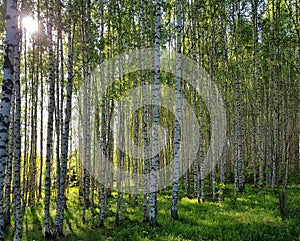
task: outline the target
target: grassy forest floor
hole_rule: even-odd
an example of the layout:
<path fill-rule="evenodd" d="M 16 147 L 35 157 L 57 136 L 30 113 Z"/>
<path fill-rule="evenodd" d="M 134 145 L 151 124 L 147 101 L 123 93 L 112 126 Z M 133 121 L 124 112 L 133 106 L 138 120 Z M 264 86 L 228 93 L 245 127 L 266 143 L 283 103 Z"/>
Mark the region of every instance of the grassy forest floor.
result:
<path fill-rule="evenodd" d="M 155 228 L 151 228 L 148 223 L 141 222 L 143 216 L 142 199 L 139 200 L 139 207 L 134 207 L 133 201 L 125 195 L 123 205 L 123 212 L 124 220 L 123 225 L 119 226 L 115 224 L 116 197 L 117 193 L 113 193 L 113 197 L 108 200 L 108 205 L 106 211 L 106 219 L 104 228 L 97 228 L 97 215 L 93 224 L 92 219 L 92 212 L 87 212 L 87 222 L 84 226 L 81 219 L 82 210 L 77 188 L 70 188 L 68 193 L 67 210 L 65 217 L 64 230 L 65 235 L 57 240 L 62 241 L 125 240 L 174 240 L 172 241 L 186 240 L 282 240 L 286 241 L 291 240 L 300 240 L 300 186 L 292 186 L 288 188 L 287 204 L 287 212 L 284 220 L 281 219 L 279 211 L 278 198 L 276 194 L 270 190 L 266 190 L 259 191 L 248 186 L 245 193 L 239 195 L 235 202 L 233 198 L 233 185 L 227 185 L 225 191 L 225 198 L 224 202 L 213 202 L 208 198 L 206 202 L 198 204 L 196 199 L 190 199 L 185 197 L 183 189 L 180 193 L 179 212 L 180 220 L 176 221 L 172 221 L 170 217 L 171 195 L 171 189 L 162 191 L 158 195 L 158 218 L 159 226 Z M 33 241 L 43 240 L 43 209 L 42 205 L 38 205 L 33 208 L 28 208 L 24 217 L 24 231 L 23 240 Z M 9 236 L 13 241 L 13 234 L 12 230 L 8 230 Z M 54 220 L 54 211 L 51 216 Z"/>

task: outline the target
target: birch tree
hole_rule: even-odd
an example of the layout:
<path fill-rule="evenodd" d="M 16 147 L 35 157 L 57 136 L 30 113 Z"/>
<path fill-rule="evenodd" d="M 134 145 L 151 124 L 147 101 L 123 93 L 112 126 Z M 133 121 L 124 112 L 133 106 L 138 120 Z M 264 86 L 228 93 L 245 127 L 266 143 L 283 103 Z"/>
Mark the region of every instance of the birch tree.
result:
<path fill-rule="evenodd" d="M 178 219 L 178 187 L 180 175 L 180 155 L 181 133 L 180 129 L 181 119 L 181 63 L 181 48 L 182 28 L 183 30 L 182 21 L 182 1 L 178 0 L 177 3 L 177 44 L 176 48 L 177 48 L 176 71 L 176 114 L 175 127 L 174 146 L 174 150 L 173 173 L 173 179 L 172 196 L 172 200 L 171 217 L 174 219 Z"/>
<path fill-rule="evenodd" d="M 84 148 L 84 184 L 83 182 L 84 188 L 84 196 L 83 217 L 83 221 L 85 221 L 85 214 L 86 210 L 90 205 L 90 171 L 91 167 L 90 163 L 91 159 L 91 146 L 90 148 L 91 143 L 90 122 L 91 122 L 90 117 L 90 87 L 91 89 L 90 82 L 90 64 L 88 63 L 83 67 L 84 89 L 84 120 L 83 124 Z M 83 31 L 82 36 L 84 45 L 82 54 L 84 59 L 86 59 L 88 54 L 91 54 L 90 48 L 91 40 L 90 32 L 91 14 L 91 1 L 83 1 L 87 3 L 86 8 L 86 15 L 83 15 L 82 23 L 83 27 Z M 86 20 L 87 17 L 87 22 Z"/>
<path fill-rule="evenodd" d="M 17 36 L 18 32 L 18 19 L 17 0 L 7 0 L 6 17 L 6 34 L 4 50 L 4 60 L 3 71 L 2 92 L 1 100 L 0 117 L 0 181 L 0 241 L 4 240 L 4 216 L 3 197 L 3 193 L 5 173 L 5 166 L 8 155 L 8 136 L 9 120 L 11 103 L 11 99 L 13 90 L 14 82 L 14 54 L 18 45 L 18 40 Z"/>
<path fill-rule="evenodd" d="M 13 194 L 14 214 L 15 230 L 16 228 L 15 241 L 22 241 L 22 219 L 21 196 L 21 132 L 20 134 L 21 128 L 21 104 L 20 81 L 20 62 L 21 50 L 20 45 L 21 47 L 22 32 L 20 29 L 17 38 L 18 36 L 18 42 L 16 47 L 15 58 L 15 97 L 16 95 L 15 102 L 15 116 L 14 135 L 14 139 L 15 143 L 14 148 L 14 185 Z"/>
<path fill-rule="evenodd" d="M 142 92 L 142 100 L 144 108 L 143 109 L 142 118 L 143 124 L 142 129 L 144 146 L 143 159 L 144 157 L 143 170 L 143 177 L 144 175 L 143 184 L 143 222 L 145 222 L 149 221 L 148 203 L 149 183 L 148 177 L 149 167 L 149 149 L 148 124 L 149 116 L 148 109 L 146 105 L 147 104 L 146 95 L 147 91 L 150 91 L 149 88 L 147 90 L 146 81 L 146 74 L 144 64 L 144 56 L 142 52 L 141 59 L 141 70 Z M 141 21 L 141 45 L 143 49 L 145 45 L 145 4 L 144 0 L 141 0 L 141 7 L 140 11 Z"/>
<path fill-rule="evenodd" d="M 101 88 L 100 92 L 101 100 L 101 138 L 100 143 L 102 162 L 102 170 L 100 170 L 100 178 L 101 182 L 99 190 L 99 203 L 100 207 L 99 222 L 99 226 L 102 227 L 104 226 L 105 212 L 105 191 L 106 175 L 107 157 L 106 159 L 107 147 L 107 133 L 106 124 L 107 126 L 106 100 L 104 91 Z M 101 17 L 100 36 L 102 40 L 104 36 L 104 1 L 100 1 Z M 103 59 L 103 53 L 100 53 L 100 60 L 102 63 Z M 104 71 L 102 71 L 101 74 L 102 79 L 104 79 Z"/>
<path fill-rule="evenodd" d="M 72 99 L 73 77 L 73 50 L 71 30 L 72 18 L 72 0 L 68 0 L 68 23 L 67 27 L 68 37 L 68 71 L 67 94 L 67 99 L 65 113 L 65 118 L 63 134 L 61 153 L 61 165 L 59 177 L 59 188 L 57 196 L 57 202 L 56 215 L 54 227 L 52 233 L 52 237 L 56 237 L 58 234 L 62 234 L 63 230 L 64 214 L 66 203 L 66 198 L 65 194 L 66 186 L 66 180 L 68 159 L 69 147 L 69 143 L 70 125 L 72 109 Z"/>
<path fill-rule="evenodd" d="M 10 226 L 11 218 L 11 190 L 13 165 L 14 151 L 15 146 L 14 144 L 15 116 L 15 88 L 14 88 L 12 97 L 10 118 L 9 131 L 9 152 L 8 157 L 6 163 L 6 175 L 5 179 L 4 208 L 5 206 L 4 213 L 4 228 Z"/>
<path fill-rule="evenodd" d="M 154 46 L 154 77 L 153 75 L 154 81 L 154 86 L 152 94 L 153 104 L 153 120 L 154 124 L 153 131 L 153 150 L 154 156 L 152 160 L 150 175 L 150 185 L 149 206 L 149 210 L 150 226 L 157 226 L 157 196 L 156 192 L 157 186 L 157 174 L 159 163 L 159 138 L 158 140 L 159 135 L 158 130 L 160 117 L 159 115 L 160 93 L 160 48 L 161 28 L 160 24 L 161 24 L 161 0 L 156 0 L 155 5 L 155 23 Z"/>
<path fill-rule="evenodd" d="M 234 31 L 235 57 L 235 113 L 235 129 L 234 127 L 235 132 L 234 155 L 235 165 L 234 169 L 235 175 L 234 186 L 235 198 L 237 189 L 240 191 L 243 191 L 243 185 L 242 181 L 243 179 L 242 174 L 241 139 L 241 126 L 240 128 L 241 123 L 240 106 L 241 101 L 240 94 L 240 77 L 239 54 L 239 50 L 238 46 L 239 42 L 239 32 L 240 10 L 240 4 L 239 0 L 233 1 L 233 27 Z"/>
<path fill-rule="evenodd" d="M 63 230 L 64 214 L 66 203 L 65 191 L 66 187 L 66 182 L 67 168 L 69 149 L 69 143 L 70 125 L 72 109 L 72 105 L 73 73 L 73 49 L 71 28 L 72 20 L 72 0 L 68 0 L 68 21 L 67 26 L 68 48 L 68 68 L 67 95 L 65 113 L 65 118 L 63 134 L 61 153 L 61 165 L 59 179 L 58 181 L 60 182 L 57 197 L 57 210 L 55 222 L 54 227 L 52 233 L 52 237 L 56 237 L 58 234 L 62 234 Z"/>
<path fill-rule="evenodd" d="M 44 111 L 44 92 L 43 73 L 42 48 L 42 35 L 40 32 L 38 35 L 38 39 L 39 43 L 38 46 L 39 60 L 40 74 L 40 99 L 39 97 L 40 105 L 40 162 L 39 183 L 39 187 L 38 196 L 40 200 L 42 196 L 42 181 L 43 177 L 44 155 L 43 147 L 44 139 L 43 125 L 44 121 L 43 119 Z M 38 0 L 37 3 L 37 10 L 38 14 L 37 19 L 38 26 L 40 27 L 42 22 L 41 19 L 41 7 L 40 0 Z"/>
<path fill-rule="evenodd" d="M 48 75 L 49 83 L 49 94 L 48 111 L 47 134 L 46 162 L 45 184 L 44 211 L 45 235 L 46 238 L 49 238 L 51 236 L 50 225 L 50 207 L 51 185 L 51 155 L 52 151 L 53 133 L 53 124 L 54 102 L 54 66 L 53 39 L 52 35 L 53 27 L 53 19 L 54 17 L 53 12 L 53 8 L 54 4 L 53 0 L 49 0 L 49 7 L 48 26 L 47 30 L 48 40 L 49 64 L 49 71 Z"/>

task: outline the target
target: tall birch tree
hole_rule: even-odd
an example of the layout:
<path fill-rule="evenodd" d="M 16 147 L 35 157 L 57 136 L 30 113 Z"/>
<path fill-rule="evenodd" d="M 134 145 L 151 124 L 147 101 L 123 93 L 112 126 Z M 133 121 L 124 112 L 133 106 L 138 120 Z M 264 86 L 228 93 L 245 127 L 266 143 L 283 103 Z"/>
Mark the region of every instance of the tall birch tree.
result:
<path fill-rule="evenodd" d="M 180 158 L 181 132 L 180 128 L 181 120 L 181 110 L 182 112 L 181 105 L 181 67 L 182 63 L 181 55 L 182 28 L 183 30 L 182 19 L 182 1 L 178 0 L 177 3 L 177 44 L 176 49 L 177 47 L 176 72 L 176 116 L 175 125 L 174 148 L 173 174 L 172 200 L 171 215 L 172 219 L 178 219 L 178 187 L 180 175 L 180 162 L 181 156 Z"/>
<path fill-rule="evenodd" d="M 51 156 L 52 152 L 53 132 L 53 124 L 54 102 L 54 62 L 53 39 L 52 35 L 53 29 L 53 21 L 54 17 L 53 10 L 54 3 L 53 0 L 49 0 L 49 5 L 48 24 L 47 29 L 48 41 L 49 63 L 49 71 L 48 75 L 49 83 L 49 94 L 48 111 L 47 134 L 46 160 L 45 188 L 44 207 L 44 212 L 45 234 L 46 239 L 51 236 L 50 225 L 50 207 L 51 185 Z"/>
<path fill-rule="evenodd" d="M 14 54 L 18 46 L 18 19 L 17 0 L 7 0 L 6 17 L 6 21 L 5 25 L 6 29 L 6 34 L 4 50 L 4 59 L 3 72 L 2 91 L 0 113 L 0 179 L 0 241 L 4 240 L 4 216 L 3 197 L 3 193 L 5 173 L 5 166 L 8 155 L 8 145 L 7 147 L 8 139 L 9 119 L 10 113 L 11 101 L 14 83 Z"/>
<path fill-rule="evenodd" d="M 153 150 L 154 156 L 152 160 L 150 175 L 150 185 L 149 208 L 149 217 L 151 226 L 156 226 L 157 224 L 157 174 L 159 163 L 159 135 L 158 130 L 160 118 L 159 114 L 160 94 L 160 52 L 161 30 L 161 17 L 162 13 L 161 6 L 161 0 L 156 0 L 155 5 L 155 22 L 154 45 L 154 71 L 153 75 L 154 81 L 153 80 L 154 86 L 152 93 L 153 107 Z"/>

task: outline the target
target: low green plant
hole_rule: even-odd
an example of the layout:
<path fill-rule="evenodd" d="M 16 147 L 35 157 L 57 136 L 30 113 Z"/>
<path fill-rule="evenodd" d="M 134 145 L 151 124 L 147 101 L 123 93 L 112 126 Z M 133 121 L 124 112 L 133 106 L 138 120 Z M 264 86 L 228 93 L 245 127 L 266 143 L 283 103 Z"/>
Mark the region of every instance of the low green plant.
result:
<path fill-rule="evenodd" d="M 287 216 L 285 220 L 281 219 L 278 207 L 278 200 L 275 194 L 269 190 L 258 191 L 254 188 L 248 187 L 245 193 L 239 194 L 236 201 L 233 201 L 233 185 L 227 184 L 224 194 L 226 198 L 224 202 L 215 202 L 207 201 L 203 203 L 198 203 L 196 199 L 191 199 L 184 196 L 184 189 L 180 190 L 179 197 L 179 220 L 175 221 L 170 219 L 171 195 L 171 189 L 162 190 L 158 195 L 158 227 L 151 228 L 148 223 L 142 223 L 143 212 L 142 203 L 142 197 L 139 198 L 139 206 L 134 206 L 134 200 L 124 195 L 124 223 L 120 226 L 115 226 L 116 193 L 113 193 L 112 198 L 109 198 L 107 205 L 105 225 L 101 228 L 98 227 L 98 218 L 99 209 L 95 208 L 94 213 L 90 210 L 86 213 L 87 219 L 85 226 L 82 222 L 81 217 L 81 205 L 78 196 L 78 187 L 70 188 L 68 196 L 67 207 L 65 214 L 64 233 L 64 237 L 59 237 L 58 241 L 89 241 L 114 240 L 119 241 L 124 240 L 141 241 L 160 240 L 164 241 L 219 240 L 293 240 L 299 240 L 300 236 L 300 194 L 300 186 L 293 186 L 288 189 L 287 210 Z M 40 204 L 33 208 L 27 208 L 24 215 L 24 231 L 23 240 L 27 241 L 38 240 L 43 240 L 43 206 Z M 9 240 L 13 240 L 13 228 L 8 230 Z M 52 218 L 54 218 L 55 212 L 54 199 L 52 202 Z"/>

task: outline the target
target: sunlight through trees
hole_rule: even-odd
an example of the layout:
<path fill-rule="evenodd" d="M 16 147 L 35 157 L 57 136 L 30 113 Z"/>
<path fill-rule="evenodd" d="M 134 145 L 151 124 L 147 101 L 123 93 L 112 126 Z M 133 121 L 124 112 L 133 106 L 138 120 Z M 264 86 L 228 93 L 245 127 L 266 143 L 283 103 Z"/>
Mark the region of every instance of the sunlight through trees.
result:
<path fill-rule="evenodd" d="M 230 212 L 241 205 L 246 209 L 236 215 L 252 216 L 246 210 L 257 202 L 276 207 L 279 225 L 298 231 L 295 215 L 300 210 L 294 206 L 300 182 L 300 33 L 299 0 L 178 0 L 174 1 L 116 0 L 52 0 L 42 1 L 9 0 L 0 2 L 2 38 L 1 72 L 0 145 L 0 240 L 29 240 L 36 227 L 27 224 L 29 218 L 39 219 L 38 234 L 47 239 L 56 239 L 63 235 L 77 232 L 75 227 L 97 228 L 113 236 L 115 230 L 125 230 L 129 223 L 138 228 L 160 229 L 172 224 L 180 226 L 193 220 L 193 214 L 203 211 L 205 216 L 212 209 Z M 259 240 L 252 232 L 239 239 Z M 146 231 L 136 240 L 149 239 L 151 231 Z M 226 239 L 225 227 L 215 226 L 222 230 L 223 237 L 202 239 Z M 108 233 L 107 228 L 113 221 L 115 225 Z M 269 238 L 284 240 L 272 233 Z M 257 195 L 257 201 L 249 194 L 249 190 Z M 292 220 L 289 225 L 283 221 L 292 216 Z M 250 231 L 256 228 L 250 219 Z M 288 237 L 299 238 L 299 233 Z M 133 219 L 142 222 L 134 224 Z M 224 224 L 220 215 L 220 225 Z"/>

